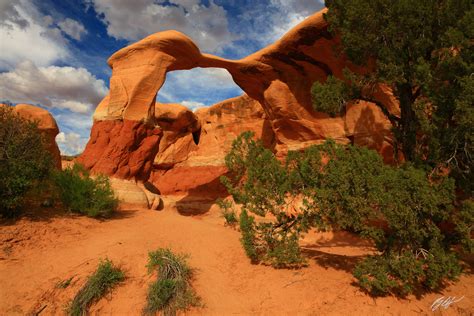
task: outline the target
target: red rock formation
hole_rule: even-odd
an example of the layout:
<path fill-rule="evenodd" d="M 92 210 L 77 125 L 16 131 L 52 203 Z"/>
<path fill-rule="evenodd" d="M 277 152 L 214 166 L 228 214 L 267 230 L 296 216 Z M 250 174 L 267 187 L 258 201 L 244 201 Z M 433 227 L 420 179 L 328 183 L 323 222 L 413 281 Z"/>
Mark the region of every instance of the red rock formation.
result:
<path fill-rule="evenodd" d="M 195 133 L 189 132 L 181 134 L 179 138 L 173 138 L 169 141 L 163 138 L 160 144 L 160 151 L 156 157 L 152 174 L 149 181 L 153 183 L 163 194 L 184 194 L 189 193 L 202 196 L 213 197 L 220 195 L 225 195 L 225 191 L 218 178 L 226 172 L 224 160 L 226 154 L 230 149 L 233 140 L 241 133 L 248 130 L 253 131 L 258 139 L 262 139 L 266 146 L 273 147 L 275 142 L 274 135 L 270 122 L 258 101 L 254 100 L 244 94 L 243 96 L 230 99 L 217 104 L 211 107 L 199 109 L 195 114 L 199 122 L 200 130 L 190 129 Z"/>
<path fill-rule="evenodd" d="M 158 150 L 158 145 L 162 131 L 160 129 L 143 122 L 127 120 L 108 120 L 95 122 L 92 129 L 90 139 L 82 155 L 78 158 L 78 162 L 82 164 L 88 169 L 95 173 L 100 173 L 116 177 L 122 179 L 130 179 L 147 180 L 151 171 L 153 160 Z"/>
<path fill-rule="evenodd" d="M 48 151 L 50 152 L 53 159 L 54 164 L 56 168 L 61 169 L 61 160 L 60 151 L 57 145 L 55 138 L 59 132 L 59 130 L 56 122 L 52 115 L 46 110 L 39 107 L 27 104 L 18 104 L 12 109 L 23 118 L 28 120 L 37 122 L 38 128 L 45 138 Z M 5 105 L 0 103 L 0 106 L 7 106 Z"/>
<path fill-rule="evenodd" d="M 81 159 L 93 171 L 129 179 L 137 178 L 146 179 L 151 170 L 151 181 L 165 194 L 208 191 L 217 193 L 221 190 L 216 179 L 225 172 L 223 159 L 233 139 L 244 130 L 251 130 L 279 155 L 283 155 L 289 150 L 301 149 L 331 138 L 341 143 L 354 143 L 368 146 L 382 152 L 387 161 L 391 159 L 391 142 L 390 125 L 374 104 L 363 103 L 350 106 L 345 117 L 330 118 L 327 114 L 315 112 L 312 107 L 310 88 L 314 81 L 325 81 L 328 75 L 341 76 L 345 66 L 361 72 L 333 49 L 338 40 L 327 31 L 328 26 L 321 11 L 308 18 L 291 30 L 277 42 L 243 59 L 235 61 L 201 53 L 195 44 L 186 36 L 176 31 L 167 31 L 154 34 L 115 53 L 108 62 L 113 71 L 110 84 L 110 94 L 99 104 L 94 115 L 95 122 L 90 141 Z M 194 114 L 178 105 L 155 104 L 156 95 L 164 82 L 167 72 L 180 69 L 190 69 L 195 67 L 215 67 L 224 68 L 230 72 L 235 82 L 247 93 L 243 96 L 224 101 L 209 108 L 201 109 Z M 161 139 L 151 132 L 154 141 L 145 141 L 149 134 L 131 132 L 137 125 L 144 124 L 153 131 L 153 126 L 159 126 L 164 131 Z M 389 105 L 395 115 L 398 109 L 396 102 L 388 89 L 381 87 L 376 93 L 379 100 Z M 143 158 L 143 167 L 130 168 L 130 162 L 138 149 Z"/>

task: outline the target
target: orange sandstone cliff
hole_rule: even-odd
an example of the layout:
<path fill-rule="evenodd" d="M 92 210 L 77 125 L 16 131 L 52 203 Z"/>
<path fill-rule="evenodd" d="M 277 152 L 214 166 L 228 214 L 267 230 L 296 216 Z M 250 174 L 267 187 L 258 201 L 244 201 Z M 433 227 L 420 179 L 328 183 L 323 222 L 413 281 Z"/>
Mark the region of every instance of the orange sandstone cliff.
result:
<path fill-rule="evenodd" d="M 275 43 L 241 60 L 228 60 L 208 54 L 202 54 L 190 38 L 176 31 L 168 31 L 156 33 L 116 52 L 108 61 L 112 71 L 109 94 L 96 108 L 90 141 L 79 160 L 95 173 L 104 173 L 115 178 L 153 184 L 163 194 L 196 195 L 213 197 L 226 194 L 219 182 L 219 176 L 225 173 L 224 158 L 233 140 L 243 131 L 251 130 L 279 155 L 283 155 L 289 150 L 298 150 L 331 138 L 340 143 L 354 143 L 376 149 L 389 161 L 393 155 L 390 125 L 376 105 L 362 101 L 349 105 L 344 116 L 333 118 L 313 110 L 310 89 L 314 81 L 325 81 L 328 75 L 342 76 L 342 71 L 346 66 L 360 72 L 333 48 L 338 41 L 328 32 L 323 10 L 311 16 L 295 27 Z M 214 67 L 226 69 L 246 94 L 193 112 L 180 105 L 155 103 L 156 96 L 162 86 L 169 71 L 191 69 L 197 67 Z M 399 110 L 391 92 L 382 87 L 378 93 L 379 100 L 390 106 L 394 115 Z"/>

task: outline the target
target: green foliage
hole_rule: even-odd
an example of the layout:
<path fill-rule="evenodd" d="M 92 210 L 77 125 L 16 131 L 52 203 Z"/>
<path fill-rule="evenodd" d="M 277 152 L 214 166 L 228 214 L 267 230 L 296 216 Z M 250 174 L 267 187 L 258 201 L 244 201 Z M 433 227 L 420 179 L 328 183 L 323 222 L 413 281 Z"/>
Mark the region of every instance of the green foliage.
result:
<path fill-rule="evenodd" d="M 37 123 L 23 119 L 18 114 L 14 113 L 12 107 L 3 105 L 0 109 L 0 173 L 1 177 L 0 186 L 0 216 L 13 216 L 17 214 L 22 205 L 25 195 L 34 185 L 47 178 L 49 173 L 52 168 L 52 158 L 45 146 L 45 141 L 37 127 Z"/>
<path fill-rule="evenodd" d="M 246 133 L 236 139 L 226 160 L 231 177 L 222 179 L 235 199 L 243 205 L 240 219 L 241 241 L 248 257 L 254 262 L 262 262 L 278 267 L 292 267 L 305 264 L 298 245 L 300 236 L 310 228 L 348 230 L 374 242 L 381 255 L 368 258 L 356 267 L 354 272 L 362 287 L 375 294 L 389 294 L 405 295 L 419 289 L 435 289 L 447 279 L 454 279 L 460 272 L 460 266 L 452 247 L 460 243 L 468 251 L 472 251 L 471 235 L 473 219 L 472 202 L 468 201 L 460 208 L 454 208 L 454 183 L 451 178 L 431 176 L 409 164 L 399 167 L 385 166 L 380 156 L 374 151 L 359 147 L 338 145 L 332 141 L 297 152 L 290 152 L 284 162 L 279 162 L 271 152 L 252 139 L 251 134 Z M 261 220 L 249 215 L 248 211 L 265 218 Z M 443 229 L 447 223 L 453 224 L 453 229 Z M 266 187 L 270 188 L 265 195 Z"/>
<path fill-rule="evenodd" d="M 458 243 L 462 246 L 464 251 L 468 253 L 474 253 L 474 241 L 471 237 L 473 232 L 474 226 L 474 202 L 472 199 L 464 201 L 458 211 L 454 216 L 453 220 L 454 226 L 454 232 L 451 236 L 453 239 L 453 243 Z"/>
<path fill-rule="evenodd" d="M 315 82 L 313 89 L 313 102 L 316 109 L 333 115 L 338 113 L 347 101 L 358 99 L 372 102 L 378 106 L 392 123 L 396 149 L 401 149 L 406 160 L 421 165 L 427 165 L 432 169 L 448 166 L 460 187 L 467 194 L 472 193 L 472 181 L 470 175 L 473 163 L 472 157 L 474 134 L 474 79 L 472 75 L 474 68 L 474 52 L 472 39 L 474 31 L 474 6 L 471 0 L 435 0 L 419 1 L 401 0 L 397 1 L 385 0 L 326 0 L 328 12 L 325 16 L 330 26 L 330 31 L 341 38 L 339 50 L 345 53 L 352 62 L 370 69 L 365 75 L 345 71 L 343 80 L 329 76 L 325 84 Z M 400 117 L 391 114 L 388 107 L 374 98 L 379 83 L 385 84 L 391 88 L 400 105 Z"/>
<path fill-rule="evenodd" d="M 110 185 L 108 178 L 104 176 L 99 176 L 95 178 L 91 178 L 88 171 L 78 164 L 74 164 L 74 166 L 53 174 L 53 179 L 56 185 L 61 200 L 64 205 L 73 212 L 77 212 L 92 217 L 109 217 L 116 209 L 118 205 L 118 201 L 115 197 Z"/>
<path fill-rule="evenodd" d="M 157 280 L 150 285 L 147 297 L 147 304 L 144 310 L 144 314 L 154 314 L 158 311 L 163 311 L 164 315 L 176 315 L 177 311 L 187 309 L 191 306 L 197 306 L 199 303 L 199 299 L 192 288 L 190 283 L 193 275 L 193 271 L 188 265 L 186 261 L 186 256 L 173 253 L 170 249 L 160 249 L 149 253 L 149 261 L 147 265 L 149 274 L 156 270 L 158 275 Z"/>
<path fill-rule="evenodd" d="M 221 210 L 221 213 L 225 220 L 225 225 L 233 227 L 239 222 L 235 210 L 234 210 L 232 201 L 228 200 L 219 199 L 218 198 L 217 203 Z"/>
<path fill-rule="evenodd" d="M 246 254 L 251 260 L 254 263 L 258 262 L 259 258 L 259 255 L 256 248 L 256 240 L 255 219 L 253 216 L 249 216 L 246 210 L 244 208 L 240 215 L 239 223 L 242 236 L 241 238 L 241 242 L 246 253 Z"/>
<path fill-rule="evenodd" d="M 249 258 L 254 262 L 260 262 L 278 267 L 288 267 L 300 265 L 305 262 L 299 252 L 298 241 L 301 233 L 306 231 L 307 227 L 300 217 L 294 215 L 294 204 L 292 200 L 287 198 L 292 189 L 292 179 L 286 168 L 278 161 L 270 150 L 264 148 L 260 141 L 253 140 L 253 134 L 249 132 L 244 132 L 233 143 L 231 150 L 225 159 L 227 167 L 232 173 L 231 178 L 224 177 L 220 178 L 236 202 L 242 204 L 242 212 L 240 216 L 240 225 L 242 236 L 242 242 Z M 248 211 L 263 217 L 268 216 L 275 218 L 270 222 L 256 223 L 254 218 L 248 215 Z"/>
<path fill-rule="evenodd" d="M 441 285 L 445 279 L 449 279 L 454 280 L 461 272 L 458 260 L 454 254 L 437 249 L 430 252 L 420 249 L 418 252 L 404 251 L 400 254 L 390 253 L 379 256 L 369 256 L 356 266 L 354 270 L 354 275 L 358 280 L 361 287 L 374 295 L 385 295 L 391 293 L 401 297 L 418 290 L 428 289 L 432 290 L 436 289 Z"/>
<path fill-rule="evenodd" d="M 311 91 L 313 102 L 313 106 L 316 111 L 323 112 L 328 114 L 332 117 L 336 116 L 342 113 L 347 103 L 351 98 L 350 90 L 347 84 L 343 81 L 333 76 L 329 76 L 325 83 L 315 82 L 313 85 Z"/>
<path fill-rule="evenodd" d="M 101 261 L 96 270 L 88 279 L 86 283 L 75 296 L 68 309 L 68 315 L 76 316 L 85 315 L 87 312 L 91 304 L 98 301 L 116 285 L 120 282 L 124 280 L 125 277 L 123 272 L 118 267 L 114 266 L 110 260 L 106 259 L 105 261 Z"/>

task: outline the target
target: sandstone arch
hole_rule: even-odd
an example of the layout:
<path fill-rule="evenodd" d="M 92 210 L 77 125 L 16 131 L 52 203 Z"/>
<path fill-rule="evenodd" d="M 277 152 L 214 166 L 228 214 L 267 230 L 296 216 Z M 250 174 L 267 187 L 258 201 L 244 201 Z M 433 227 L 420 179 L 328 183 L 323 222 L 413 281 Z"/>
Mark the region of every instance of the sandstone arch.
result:
<path fill-rule="evenodd" d="M 223 158 L 233 137 L 247 129 L 252 129 L 280 154 L 332 138 L 341 143 L 354 142 L 368 144 L 389 154 L 390 141 L 389 124 L 374 104 L 364 104 L 365 108 L 374 113 L 370 128 L 364 129 L 363 125 L 352 123 L 363 113 L 357 109 L 350 112 L 350 125 L 346 121 L 346 117 L 331 118 L 312 109 L 310 90 L 311 85 L 315 80 L 323 81 L 330 74 L 342 77 L 342 70 L 346 67 L 354 68 L 345 58 L 333 52 L 336 41 L 327 30 L 327 24 L 321 11 L 308 18 L 291 30 L 277 42 L 240 60 L 228 60 L 208 54 L 202 54 L 197 46 L 184 34 L 174 31 L 156 33 L 113 54 L 107 62 L 112 69 L 109 95 L 97 106 L 91 138 L 80 160 L 94 172 L 101 172 L 119 178 L 145 180 L 150 179 L 165 193 L 185 192 L 210 182 L 225 171 L 223 167 Z M 171 106 L 177 114 L 187 117 L 189 125 L 181 137 L 170 137 L 170 127 L 158 122 L 163 109 L 170 106 L 155 103 L 156 92 L 162 87 L 168 71 L 192 69 L 196 67 L 224 68 L 231 74 L 234 81 L 247 94 L 220 103 L 191 115 L 177 105 Z M 363 141 L 359 138 L 370 139 L 365 130 L 384 135 L 378 142 Z M 395 103 L 389 91 L 381 91 L 380 96 L 382 101 Z M 199 143 L 194 142 L 191 135 L 201 128 Z M 173 162 L 166 161 L 168 157 L 175 157 Z M 158 148 L 174 148 L 172 152 Z M 356 126 L 365 132 L 359 134 Z M 218 132 L 224 126 L 225 133 Z M 197 182 L 189 185 L 189 179 Z M 182 178 L 186 173 L 188 180 Z"/>

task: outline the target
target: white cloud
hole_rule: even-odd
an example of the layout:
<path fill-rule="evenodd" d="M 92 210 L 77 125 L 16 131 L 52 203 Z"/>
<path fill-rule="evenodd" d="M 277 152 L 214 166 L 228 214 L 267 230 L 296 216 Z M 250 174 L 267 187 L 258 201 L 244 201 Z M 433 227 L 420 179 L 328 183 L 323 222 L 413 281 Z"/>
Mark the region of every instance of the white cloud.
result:
<path fill-rule="evenodd" d="M 252 42 L 258 43 L 259 48 L 269 45 L 279 39 L 293 27 L 309 16 L 320 10 L 324 7 L 323 1 L 313 0 L 269 0 L 263 2 L 257 1 L 241 8 L 241 13 L 234 22 L 240 33 L 244 34 L 245 38 Z"/>
<path fill-rule="evenodd" d="M 168 72 L 165 83 L 158 93 L 158 101 L 163 102 L 180 103 L 193 109 L 204 106 L 208 106 L 229 98 L 241 95 L 243 92 L 234 82 L 231 75 L 225 69 L 215 68 L 196 68 L 189 70 Z"/>
<path fill-rule="evenodd" d="M 69 133 L 60 132 L 56 137 L 56 141 L 60 149 L 62 155 L 75 155 L 83 151 L 88 140 L 87 138 L 82 137 L 78 134 L 73 132 Z"/>
<path fill-rule="evenodd" d="M 32 61 L 25 61 L 18 64 L 16 68 L 9 72 L 0 73 L 0 100 L 8 100 L 15 103 L 25 103 L 40 104 L 44 106 L 68 109 L 77 113 L 88 113 L 92 107 L 98 104 L 103 97 L 109 92 L 103 80 L 99 80 L 84 68 L 64 67 L 51 66 L 47 67 L 37 67 Z"/>
<path fill-rule="evenodd" d="M 17 7 L 21 1 L 18 0 L 0 0 L 0 27 L 5 27 L 11 29 L 15 25 L 22 29 L 27 27 L 29 24 L 28 20 L 18 11 Z"/>
<path fill-rule="evenodd" d="M 194 111 L 199 108 L 207 106 L 204 103 L 192 101 L 188 101 L 184 100 L 179 103 L 185 106 L 192 111 Z"/>
<path fill-rule="evenodd" d="M 10 1 L 0 0 L 0 11 L 0 69 L 12 69 L 19 62 L 26 60 L 30 60 L 40 66 L 49 65 L 55 61 L 67 58 L 69 54 L 66 41 L 61 35 L 59 29 L 51 26 L 53 21 L 51 17 L 41 15 L 34 6 L 29 1 L 23 0 L 16 0 Z"/>
<path fill-rule="evenodd" d="M 191 84 L 194 90 L 219 89 L 226 89 L 235 88 L 236 86 L 230 74 L 227 70 L 220 68 L 196 68 L 189 70 L 169 72 L 166 80 L 174 81 L 172 82 L 181 89 L 189 90 L 188 88 Z"/>
<path fill-rule="evenodd" d="M 277 40 L 292 28 L 309 16 L 322 9 L 324 5 L 323 1 L 307 0 L 295 0 L 291 1 L 285 0 L 271 0 L 271 5 L 275 7 L 277 11 L 271 19 L 273 20 L 273 27 L 269 31 L 269 35 L 272 41 Z"/>
<path fill-rule="evenodd" d="M 107 26 L 108 34 L 118 39 L 124 39 L 132 41 L 136 41 L 153 33 L 170 29 L 177 30 L 189 36 L 197 43 L 201 50 L 209 52 L 218 52 L 238 37 L 230 32 L 227 17 L 227 13 L 223 7 L 217 5 L 211 0 L 208 6 L 201 4 L 199 0 L 171 0 L 169 4 L 164 5 L 164 1 L 143 0 L 131 1 L 97 0 L 90 0 L 99 14 L 103 14 L 103 19 Z"/>
<path fill-rule="evenodd" d="M 67 132 L 75 132 L 79 133 L 83 137 L 89 136 L 90 132 L 93 122 L 92 113 L 83 114 L 79 115 L 71 112 L 67 110 L 63 110 L 58 114 L 53 113 L 54 117 L 60 126 L 60 130 Z"/>
<path fill-rule="evenodd" d="M 79 23 L 79 22 L 69 18 L 66 18 L 58 23 L 59 28 L 65 33 L 71 37 L 79 41 L 83 35 L 87 34 L 87 32 L 83 24 Z"/>

